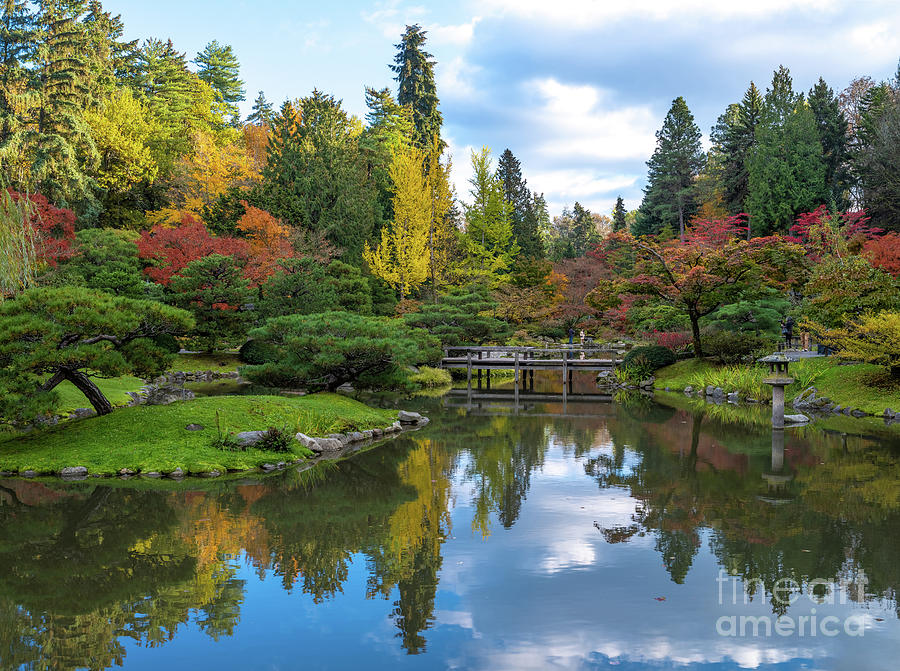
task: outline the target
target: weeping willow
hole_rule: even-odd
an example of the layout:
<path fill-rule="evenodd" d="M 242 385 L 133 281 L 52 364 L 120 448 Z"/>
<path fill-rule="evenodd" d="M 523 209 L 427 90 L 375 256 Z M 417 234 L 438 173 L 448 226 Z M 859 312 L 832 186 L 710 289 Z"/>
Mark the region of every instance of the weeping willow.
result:
<path fill-rule="evenodd" d="M 30 222 L 35 213 L 33 203 L 27 198 L 14 199 L 9 190 L 0 188 L 0 302 L 31 286 L 34 281 L 34 273 L 38 261 L 35 234 Z"/>

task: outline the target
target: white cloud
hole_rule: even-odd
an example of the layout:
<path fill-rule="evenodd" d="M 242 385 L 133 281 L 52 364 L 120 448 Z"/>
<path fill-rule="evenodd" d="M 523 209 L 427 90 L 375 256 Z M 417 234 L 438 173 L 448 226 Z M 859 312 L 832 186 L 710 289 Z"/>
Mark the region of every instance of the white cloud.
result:
<path fill-rule="evenodd" d="M 445 64 L 438 62 L 435 74 L 437 88 L 442 98 L 446 99 L 457 98 L 472 98 L 476 92 L 473 79 L 481 68 L 467 63 L 461 56 L 457 56 Z"/>
<path fill-rule="evenodd" d="M 590 159 L 599 161 L 621 159 L 647 158 L 655 148 L 655 130 L 660 121 L 648 106 L 613 107 L 610 94 L 594 86 L 564 84 L 553 78 L 527 81 L 524 86 L 536 90 L 540 102 L 533 113 L 535 125 L 541 128 L 544 140 L 535 150 L 545 158 Z"/>
<path fill-rule="evenodd" d="M 851 29 L 848 36 L 848 41 L 856 53 L 866 56 L 876 62 L 890 61 L 897 58 L 897 54 L 900 53 L 900 36 L 897 31 L 897 21 L 892 24 L 886 21 L 876 21 L 876 22 L 860 25 Z"/>
<path fill-rule="evenodd" d="M 673 19 L 684 19 L 689 16 L 715 20 L 758 18 L 794 10 L 806 10 L 820 13 L 835 9 L 836 0 L 756 0 L 752 2 L 710 2 L 706 0 L 633 0 L 629 2 L 615 2 L 592 0 L 557 0 L 551 3 L 544 0 L 484 0 L 481 8 L 505 16 L 513 16 L 525 19 L 577 26 L 582 28 L 630 18 L 640 18 L 660 21 Z"/>
<path fill-rule="evenodd" d="M 469 21 L 459 24 L 444 25 L 436 24 L 424 26 L 428 33 L 428 38 L 431 43 L 437 45 L 445 45 L 464 46 L 469 44 L 472 40 L 474 36 L 475 27 L 481 20 L 481 16 L 473 16 Z"/>

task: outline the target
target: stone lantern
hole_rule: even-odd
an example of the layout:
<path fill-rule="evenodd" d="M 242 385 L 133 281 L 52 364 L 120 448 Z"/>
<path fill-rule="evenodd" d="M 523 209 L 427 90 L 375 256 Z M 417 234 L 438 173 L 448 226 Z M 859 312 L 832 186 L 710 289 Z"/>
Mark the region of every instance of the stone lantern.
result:
<path fill-rule="evenodd" d="M 785 354 L 777 353 L 759 359 L 758 363 L 768 364 L 771 375 L 762 381 L 773 388 L 772 403 L 772 427 L 778 429 L 783 429 L 785 424 L 784 407 L 784 388 L 795 381 L 788 374 L 788 367 L 791 360 Z"/>

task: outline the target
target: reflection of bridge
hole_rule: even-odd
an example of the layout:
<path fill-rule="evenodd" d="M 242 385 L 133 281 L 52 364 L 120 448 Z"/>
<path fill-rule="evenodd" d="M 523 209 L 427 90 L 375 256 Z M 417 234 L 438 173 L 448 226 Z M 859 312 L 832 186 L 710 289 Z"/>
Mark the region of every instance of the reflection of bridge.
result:
<path fill-rule="evenodd" d="M 491 370 L 513 370 L 515 383 L 519 383 L 522 377 L 529 379 L 533 388 L 534 370 L 559 370 L 562 374 L 562 379 L 571 385 L 573 372 L 578 371 L 614 371 L 618 363 L 619 351 L 606 347 L 588 346 L 575 344 L 544 348 L 505 346 L 445 347 L 441 367 L 447 369 L 465 369 L 467 373 L 467 386 L 472 387 L 473 370 L 476 374 L 479 388 L 482 380 L 482 371 L 486 371 L 487 385 L 490 389 Z"/>
<path fill-rule="evenodd" d="M 470 411 L 483 410 L 491 406 L 502 405 L 509 407 L 516 413 L 522 410 L 529 410 L 535 405 L 541 403 L 560 403 L 564 414 L 568 415 L 567 410 L 568 403 L 609 403 L 613 401 L 613 395 L 598 393 L 569 393 L 569 385 L 564 384 L 562 393 L 536 392 L 532 390 L 520 390 L 517 384 L 511 389 L 482 389 L 474 390 L 470 387 L 466 389 L 452 389 L 444 397 L 443 405 L 447 408 L 465 408 Z M 596 416 L 596 412 L 584 416 Z"/>

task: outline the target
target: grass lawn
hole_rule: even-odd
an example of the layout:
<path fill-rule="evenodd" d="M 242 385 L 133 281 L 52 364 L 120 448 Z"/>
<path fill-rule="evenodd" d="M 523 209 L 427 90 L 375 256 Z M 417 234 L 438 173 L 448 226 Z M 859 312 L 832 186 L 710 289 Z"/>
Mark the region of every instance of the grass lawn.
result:
<path fill-rule="evenodd" d="M 797 381 L 785 389 L 788 402 L 809 386 L 817 387 L 819 397 L 828 397 L 833 403 L 859 409 L 872 414 L 881 415 L 886 408 L 900 411 L 900 383 L 889 378 L 884 368 L 869 364 L 840 365 L 836 359 L 813 358 L 790 364 L 789 373 Z M 769 374 L 765 366 L 719 366 L 709 361 L 689 359 L 661 369 L 656 373 L 655 388 L 660 389 L 668 388 L 680 391 L 690 384 L 696 389 L 710 385 L 721 386 L 726 392 L 736 390 L 743 394 L 762 399 L 771 399 L 771 391 L 761 380 Z"/>
<path fill-rule="evenodd" d="M 396 418 L 396 411 L 371 408 L 355 400 L 335 394 L 316 394 L 297 398 L 270 396 L 228 396 L 201 398 L 165 406 L 141 406 L 119 409 L 108 415 L 69 422 L 23 436 L 16 437 L 0 433 L 0 470 L 33 470 L 39 473 L 55 473 L 66 466 L 86 466 L 90 473 L 113 474 L 123 468 L 147 472 L 169 472 L 180 466 L 186 473 L 247 469 L 311 454 L 295 442 L 292 455 L 261 451 L 229 452 L 212 447 L 210 443 L 217 435 L 217 418 L 223 432 L 233 433 L 277 427 L 314 436 L 389 426 Z M 204 430 L 188 431 L 184 427 L 192 423 L 204 426 Z"/>
<path fill-rule="evenodd" d="M 178 354 L 170 367 L 171 371 L 186 372 L 214 371 L 222 373 L 227 372 L 235 372 L 240 364 L 237 353 L 232 352 L 228 353 L 198 354 Z"/>
<path fill-rule="evenodd" d="M 114 406 L 123 406 L 131 399 L 126 392 L 137 392 L 145 383 L 142 379 L 130 376 L 123 376 L 109 379 L 92 378 L 95 383 Z M 68 381 L 64 381 L 57 386 L 55 390 L 59 394 L 60 403 L 55 414 L 66 415 L 79 408 L 90 408 L 91 406 L 84 394 Z"/>

